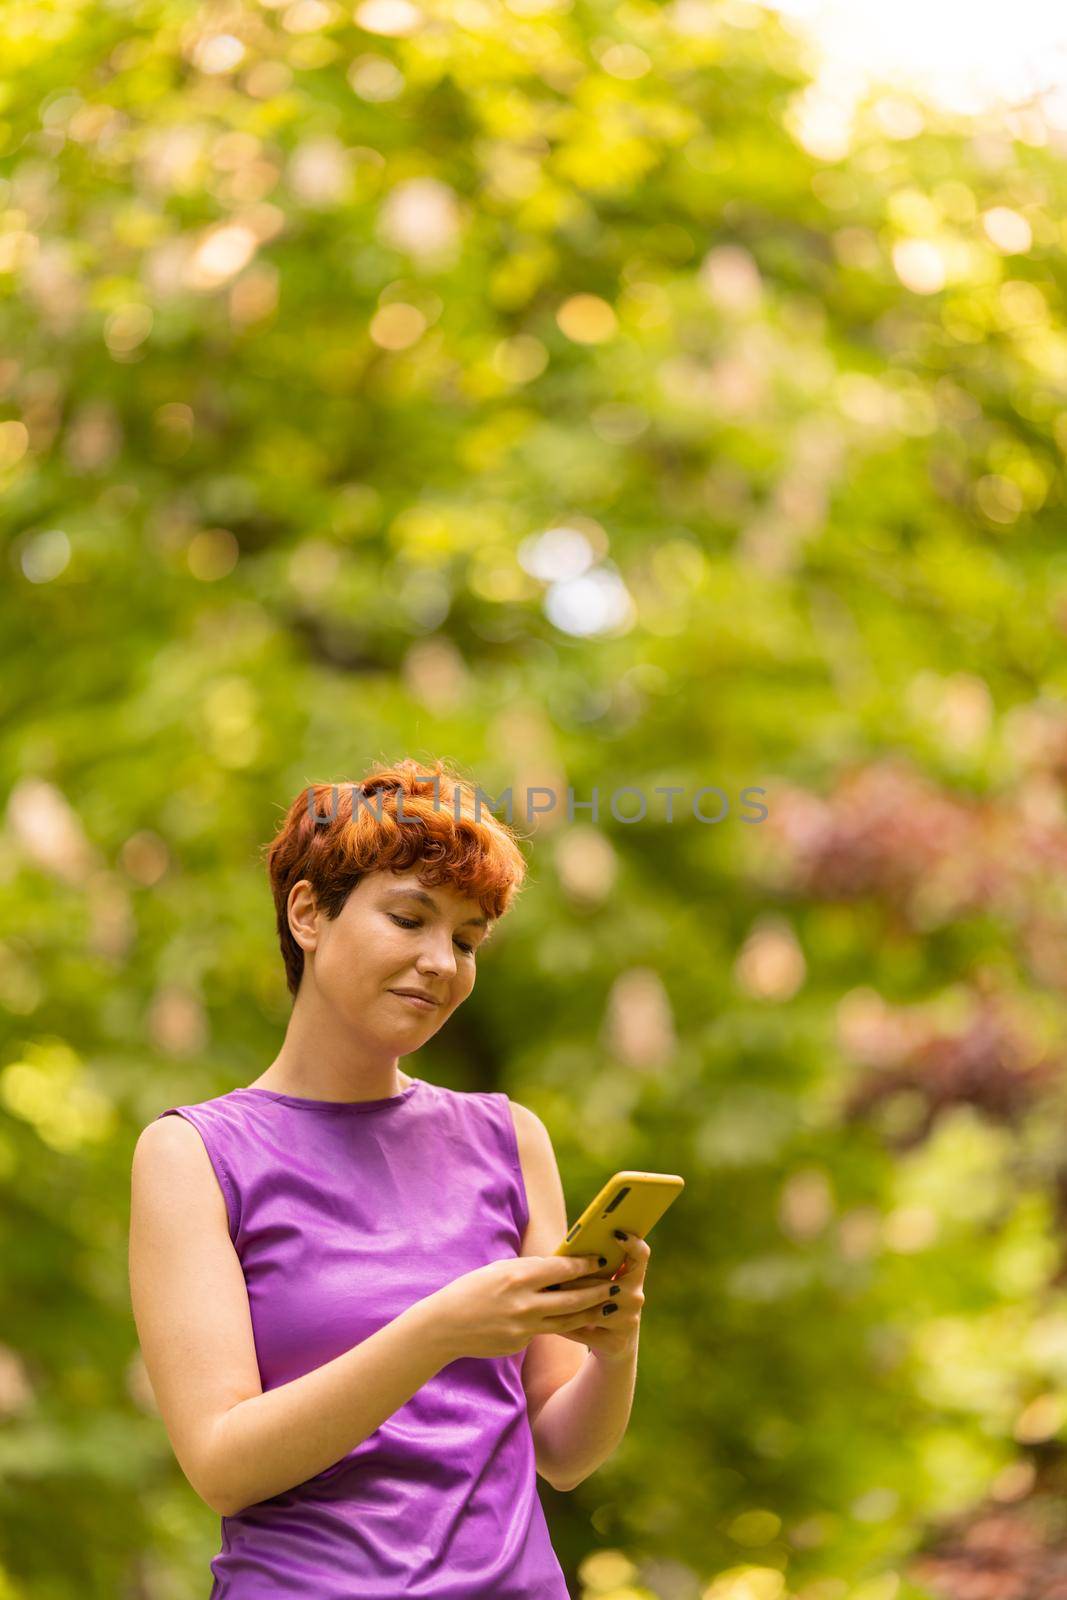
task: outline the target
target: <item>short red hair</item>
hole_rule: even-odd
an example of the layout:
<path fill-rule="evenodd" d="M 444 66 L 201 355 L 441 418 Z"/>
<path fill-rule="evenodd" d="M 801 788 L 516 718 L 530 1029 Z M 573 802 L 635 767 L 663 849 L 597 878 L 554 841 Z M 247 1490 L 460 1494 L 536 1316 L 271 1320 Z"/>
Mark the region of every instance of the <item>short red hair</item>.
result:
<path fill-rule="evenodd" d="M 304 953 L 289 928 L 287 909 L 291 888 L 303 878 L 310 882 L 317 904 L 331 920 L 338 916 L 352 890 L 366 874 L 383 869 L 401 873 L 416 867 L 423 886 L 447 885 L 477 902 L 492 924 L 506 913 L 525 877 L 526 863 L 511 827 L 494 816 L 484 789 L 476 808 L 477 788 L 440 760 L 422 762 L 409 758 L 376 769 L 359 783 L 311 784 L 293 800 L 272 842 L 264 845 L 288 987 L 295 998 L 304 969 Z"/>

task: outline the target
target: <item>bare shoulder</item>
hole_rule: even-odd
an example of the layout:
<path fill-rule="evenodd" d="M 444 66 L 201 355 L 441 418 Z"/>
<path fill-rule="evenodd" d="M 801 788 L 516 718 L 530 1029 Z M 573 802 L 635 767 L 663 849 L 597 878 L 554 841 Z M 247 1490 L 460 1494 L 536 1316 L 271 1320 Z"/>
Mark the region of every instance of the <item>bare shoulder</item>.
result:
<path fill-rule="evenodd" d="M 534 1111 L 522 1104 L 509 1098 L 509 1104 L 520 1152 L 539 1147 L 543 1149 L 546 1143 L 551 1149 L 551 1139 L 544 1122 Z"/>
<path fill-rule="evenodd" d="M 164 1115 L 146 1125 L 139 1133 L 134 1150 L 134 1167 L 145 1169 L 174 1161 L 188 1160 L 187 1153 L 203 1147 L 203 1142 L 193 1122 L 181 1115 Z"/>
<path fill-rule="evenodd" d="M 187 1170 L 196 1163 L 196 1152 L 204 1147 L 196 1128 L 185 1117 L 166 1115 L 146 1125 L 139 1134 L 134 1149 L 132 1166 L 135 1177 L 147 1178 L 176 1169 Z"/>
<path fill-rule="evenodd" d="M 549 1194 L 555 1199 L 555 1192 L 560 1183 L 558 1165 L 550 1133 L 541 1117 L 531 1109 L 518 1102 L 509 1099 L 509 1103 L 524 1177 L 529 1191 L 536 1190 L 538 1196 Z M 535 1196 L 531 1192 L 531 1202 Z"/>
<path fill-rule="evenodd" d="M 545 1254 L 555 1249 L 566 1230 L 565 1201 L 557 1160 L 548 1128 L 534 1111 L 518 1102 L 509 1099 L 530 1213 L 521 1254 Z"/>
<path fill-rule="evenodd" d="M 150 1155 L 158 1150 L 189 1148 L 200 1141 L 196 1129 L 188 1119 L 179 1115 L 163 1115 L 149 1123 L 140 1130 L 135 1148 L 135 1159 L 144 1160 L 146 1152 Z"/>
<path fill-rule="evenodd" d="M 157 1204 L 170 1211 L 172 1202 L 180 1196 L 186 1220 L 200 1221 L 207 1212 L 226 1223 L 225 1202 L 203 1141 L 196 1127 L 186 1118 L 176 1114 L 159 1117 L 142 1129 L 134 1147 L 131 1172 L 132 1204 L 135 1211 L 151 1211 Z"/>

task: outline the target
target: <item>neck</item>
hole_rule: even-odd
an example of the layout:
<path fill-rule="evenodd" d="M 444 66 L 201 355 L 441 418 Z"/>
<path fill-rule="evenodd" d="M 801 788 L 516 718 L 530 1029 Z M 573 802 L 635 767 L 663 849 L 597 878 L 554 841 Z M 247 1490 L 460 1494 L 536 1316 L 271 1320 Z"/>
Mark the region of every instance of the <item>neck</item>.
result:
<path fill-rule="evenodd" d="M 302 982 L 291 1014 L 284 1042 L 274 1061 L 251 1086 L 307 1098 L 351 1102 L 389 1098 L 403 1092 L 413 1080 L 399 1069 L 400 1057 L 357 1031 L 324 1004 L 308 982 Z"/>

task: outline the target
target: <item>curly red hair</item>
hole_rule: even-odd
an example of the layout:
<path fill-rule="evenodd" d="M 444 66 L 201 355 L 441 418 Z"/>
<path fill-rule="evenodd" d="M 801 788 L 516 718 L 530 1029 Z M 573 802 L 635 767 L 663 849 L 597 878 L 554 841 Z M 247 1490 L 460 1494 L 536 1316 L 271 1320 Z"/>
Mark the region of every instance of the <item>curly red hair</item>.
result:
<path fill-rule="evenodd" d="M 447 885 L 478 902 L 491 925 L 507 912 L 528 870 L 513 830 L 492 814 L 484 789 L 477 805 L 477 788 L 440 760 L 421 762 L 407 758 L 376 769 L 359 783 L 311 784 L 293 800 L 273 840 L 264 846 L 289 992 L 296 997 L 304 967 L 304 953 L 290 931 L 287 909 L 290 890 L 301 878 L 310 882 L 317 904 L 331 920 L 338 916 L 352 890 L 367 873 L 386 869 L 400 873 L 416 868 L 423 886 Z"/>

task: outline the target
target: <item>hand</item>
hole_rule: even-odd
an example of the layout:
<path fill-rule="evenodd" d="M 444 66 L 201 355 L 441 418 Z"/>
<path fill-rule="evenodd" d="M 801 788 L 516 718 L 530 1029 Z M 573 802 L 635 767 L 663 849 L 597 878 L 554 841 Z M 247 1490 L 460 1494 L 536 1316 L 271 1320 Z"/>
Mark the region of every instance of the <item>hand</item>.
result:
<path fill-rule="evenodd" d="M 523 1351 L 535 1335 L 547 1332 L 566 1332 L 587 1322 L 593 1309 L 610 1300 L 609 1285 L 604 1279 L 591 1280 L 587 1275 L 598 1267 L 597 1256 L 564 1257 L 507 1257 L 462 1275 L 427 1298 L 435 1332 L 450 1360 L 465 1356 L 499 1357 Z"/>
<path fill-rule="evenodd" d="M 630 1359 L 638 1341 L 641 1313 L 645 1298 L 643 1288 L 646 1269 L 651 1252 L 647 1241 L 627 1232 L 623 1236 L 626 1255 L 609 1282 L 619 1282 L 620 1292 L 610 1301 L 620 1309 L 606 1316 L 598 1312 L 597 1320 L 569 1330 L 562 1328 L 548 1330 L 560 1332 L 562 1336 L 586 1345 L 599 1360 L 608 1363 Z"/>

